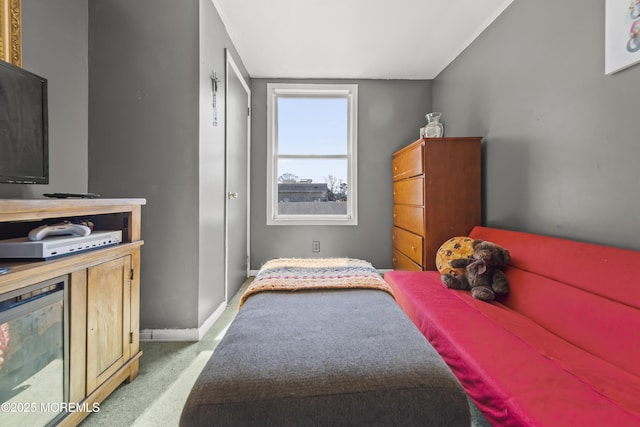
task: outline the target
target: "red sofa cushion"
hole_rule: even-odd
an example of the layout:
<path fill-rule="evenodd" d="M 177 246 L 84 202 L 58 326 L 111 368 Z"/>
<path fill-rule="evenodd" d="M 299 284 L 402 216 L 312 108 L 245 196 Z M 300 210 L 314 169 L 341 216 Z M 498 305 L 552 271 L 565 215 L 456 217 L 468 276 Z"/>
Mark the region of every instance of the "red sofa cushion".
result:
<path fill-rule="evenodd" d="M 510 250 L 513 259 L 506 271 L 512 288 L 509 296 L 502 301 L 489 304 L 472 298 L 468 292 L 451 290 L 444 287 L 437 272 L 390 272 L 385 275 L 400 305 L 447 362 L 470 396 L 493 425 L 579 425 L 583 426 L 620 425 L 640 425 L 640 367 L 635 356 L 640 353 L 640 312 L 637 305 L 639 292 L 632 292 L 632 280 L 640 271 L 640 253 L 535 235 L 476 226 L 470 236 L 494 242 Z"/>
<path fill-rule="evenodd" d="M 636 308 L 640 310 L 640 294 L 637 283 L 640 272 L 640 252 L 528 233 L 476 226 L 469 235 L 474 238 L 491 241 L 508 249 L 511 254 L 510 264 L 522 270 L 536 273 L 540 275 Z"/>
<path fill-rule="evenodd" d="M 635 278 L 640 277 L 640 252 L 525 233 L 476 226 L 471 233 L 472 237 L 491 241 L 508 249 L 511 254 L 510 267 L 505 270 L 512 289 L 510 294 L 503 301 L 505 305 L 527 317 L 551 332 L 584 350 L 640 377 L 640 363 L 628 355 L 640 353 L 640 292 Z"/>
<path fill-rule="evenodd" d="M 448 364 L 471 398 L 492 424 L 502 426 L 566 426 L 570 425 L 591 426 L 615 425 L 620 426 L 638 426 L 640 415 L 622 407 L 640 408 L 640 401 L 633 384 L 618 383 L 623 389 L 620 394 L 629 398 L 627 402 L 617 402 L 597 391 L 586 381 L 578 377 L 552 358 L 540 351 L 536 346 L 549 349 L 562 348 L 569 353 L 570 345 L 549 333 L 525 317 L 499 304 L 489 304 L 473 299 L 468 292 L 450 290 L 441 285 L 440 278 L 437 272 L 418 272 L 394 271 L 385 274 L 385 278 L 394 291 L 398 303 Z M 605 362 L 595 360 L 594 365 L 605 379 L 609 373 L 628 375 L 614 369 L 610 371 Z M 576 363 L 582 364 L 584 353 L 579 350 Z M 494 307 L 488 315 L 487 307 Z"/>

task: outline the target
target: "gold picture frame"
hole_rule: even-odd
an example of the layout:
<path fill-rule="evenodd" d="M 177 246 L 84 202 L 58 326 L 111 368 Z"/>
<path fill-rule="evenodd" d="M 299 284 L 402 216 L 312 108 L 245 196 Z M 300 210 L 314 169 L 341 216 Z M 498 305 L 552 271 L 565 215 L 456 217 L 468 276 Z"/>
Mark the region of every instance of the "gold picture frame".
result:
<path fill-rule="evenodd" d="M 21 28 L 22 24 L 21 9 L 21 0 L 0 0 L 0 59 L 18 66 L 22 66 L 22 37 Z"/>

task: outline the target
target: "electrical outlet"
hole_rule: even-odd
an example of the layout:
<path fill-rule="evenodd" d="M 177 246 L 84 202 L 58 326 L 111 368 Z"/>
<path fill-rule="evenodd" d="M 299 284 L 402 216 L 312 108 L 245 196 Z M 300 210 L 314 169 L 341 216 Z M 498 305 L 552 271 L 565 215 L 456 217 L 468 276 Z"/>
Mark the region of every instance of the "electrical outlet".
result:
<path fill-rule="evenodd" d="M 320 241 L 313 241 L 312 244 L 312 252 L 316 253 L 320 252 Z"/>

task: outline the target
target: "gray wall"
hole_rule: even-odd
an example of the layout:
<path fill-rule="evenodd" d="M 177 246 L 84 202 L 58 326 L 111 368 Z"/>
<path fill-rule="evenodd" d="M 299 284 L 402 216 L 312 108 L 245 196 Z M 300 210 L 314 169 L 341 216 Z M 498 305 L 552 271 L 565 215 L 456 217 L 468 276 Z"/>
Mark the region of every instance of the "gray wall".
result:
<path fill-rule="evenodd" d="M 230 48 L 244 75 L 248 76 L 210 0 L 169 1 L 141 0 L 134 2 L 122 0 L 23 0 L 23 67 L 49 79 L 50 185 L 0 185 L 0 197 L 33 198 L 48 192 L 96 192 L 105 197 L 145 197 L 149 203 L 143 207 L 143 224 L 141 328 L 192 328 L 200 326 L 224 300 L 223 238 L 224 204 L 224 92 L 225 48 Z M 219 96 L 219 126 L 211 126 L 211 95 L 209 73 L 216 70 L 221 81 Z"/>
<path fill-rule="evenodd" d="M 147 205 L 142 208 L 142 235 L 146 245 L 142 248 L 141 279 L 141 328 L 178 327 L 192 327 L 197 324 L 198 272 L 198 80 L 198 7 L 197 0 L 181 2 L 146 0 L 92 0 L 89 5 L 90 74 L 89 189 L 106 197 L 146 197 Z"/>
<path fill-rule="evenodd" d="M 534 0 L 518 0 L 511 5 L 484 33 L 435 79 L 433 89 L 434 108 L 442 112 L 447 134 L 463 136 L 481 135 L 485 137 L 484 156 L 485 223 L 491 226 L 529 231 L 631 248 L 640 249 L 640 199 L 638 195 L 640 148 L 638 141 L 638 113 L 637 102 L 640 97 L 640 65 L 612 75 L 604 76 L 604 7 L 602 2 Z"/>
<path fill-rule="evenodd" d="M 142 249 L 141 294 L 141 328 L 146 329 L 178 329 L 199 327 L 224 300 L 224 114 L 224 97 L 219 98 L 220 117 L 217 129 L 205 117 L 211 117 L 211 70 L 217 70 L 224 90 L 224 47 L 230 47 L 230 41 L 211 2 L 207 0 L 172 1 L 168 0 L 91 0 L 89 8 L 90 89 L 89 96 L 90 125 L 89 144 L 89 190 L 110 197 L 146 197 L 147 205 L 142 208 L 142 233 L 145 244 Z"/>
<path fill-rule="evenodd" d="M 87 138 L 88 132 L 87 109 L 88 95 L 87 0 L 22 0 L 23 38 L 23 68 L 48 79 L 50 171 L 50 183 L 46 185 L 30 185 L 0 184 L 0 198 L 40 198 L 44 192 L 86 192 L 88 171 L 87 156 Z"/>
<path fill-rule="evenodd" d="M 252 79 L 251 214 L 251 269 L 257 269 L 268 259 L 287 256 L 308 257 L 316 256 L 329 257 L 345 256 L 366 259 L 377 268 L 384 269 L 392 268 L 391 254 L 392 198 L 391 169 L 391 154 L 419 138 L 419 130 L 426 122 L 424 115 L 431 109 L 431 81 L 411 80 L 324 80 L 320 82 L 358 84 L 358 184 L 359 222 L 357 226 L 266 226 L 266 197 L 267 136 L 267 82 L 319 82 L 314 80 L 296 80 Z M 315 239 L 321 242 L 321 252 L 317 254 L 312 253 L 312 243 Z M 317 125 L 323 126 L 320 118 Z"/>

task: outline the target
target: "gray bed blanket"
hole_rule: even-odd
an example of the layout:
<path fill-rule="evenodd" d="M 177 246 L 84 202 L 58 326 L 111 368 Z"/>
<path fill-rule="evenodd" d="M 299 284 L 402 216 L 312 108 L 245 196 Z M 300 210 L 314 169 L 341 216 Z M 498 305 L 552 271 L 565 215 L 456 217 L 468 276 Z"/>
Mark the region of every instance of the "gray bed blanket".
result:
<path fill-rule="evenodd" d="M 469 407 L 463 390 L 445 363 L 394 301 L 393 297 L 383 291 L 366 289 L 266 292 L 253 295 L 244 304 L 194 385 L 181 415 L 180 426 L 461 426 L 470 426 Z"/>

